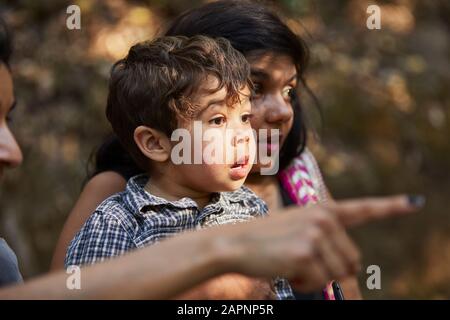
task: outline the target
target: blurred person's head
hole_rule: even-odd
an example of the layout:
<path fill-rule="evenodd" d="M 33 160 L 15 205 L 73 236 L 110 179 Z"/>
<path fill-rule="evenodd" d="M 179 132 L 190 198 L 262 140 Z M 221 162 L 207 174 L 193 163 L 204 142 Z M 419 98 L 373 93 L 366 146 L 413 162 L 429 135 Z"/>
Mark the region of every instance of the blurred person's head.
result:
<path fill-rule="evenodd" d="M 10 114 L 15 105 L 15 100 L 13 84 L 9 63 L 12 51 L 11 38 L 4 20 L 0 16 L 0 179 L 5 168 L 18 166 L 22 161 L 22 153 L 13 135 L 8 126 L 11 119 Z"/>
<path fill-rule="evenodd" d="M 179 36 L 175 37 L 164 37 L 134 45 L 125 58 L 118 61 L 112 68 L 106 113 L 115 133 L 123 145 L 144 171 L 149 172 L 150 176 L 173 180 L 187 187 L 200 192 L 214 192 L 235 190 L 242 185 L 251 168 L 251 141 L 253 137 L 250 124 L 250 72 L 248 64 L 243 55 L 234 49 L 228 41 L 222 38 L 213 39 L 205 36 L 196 36 L 190 37 Z M 220 142 L 217 146 L 223 158 L 213 163 L 203 159 L 205 149 L 209 144 L 202 135 L 209 130 L 219 135 Z M 189 134 L 190 143 L 182 140 L 186 147 L 182 152 L 190 153 L 187 162 L 177 163 L 174 159 L 173 148 L 180 143 L 172 141 L 171 136 L 176 129 Z M 194 163 L 194 152 L 200 153 L 200 163 Z M 196 143 L 195 139 L 200 139 L 201 148 L 195 148 Z M 200 128 L 200 132 L 194 132 L 196 123 Z M 238 148 L 243 148 L 242 155 L 237 154 Z"/>

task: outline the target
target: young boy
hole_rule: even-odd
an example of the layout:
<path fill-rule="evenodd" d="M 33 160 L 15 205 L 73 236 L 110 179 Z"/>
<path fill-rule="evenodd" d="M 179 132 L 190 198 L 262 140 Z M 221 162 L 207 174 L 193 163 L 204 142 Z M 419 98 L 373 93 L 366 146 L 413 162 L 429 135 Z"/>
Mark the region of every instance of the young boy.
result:
<path fill-rule="evenodd" d="M 148 245 L 180 232 L 221 224 L 244 221 L 267 214 L 267 208 L 264 202 L 243 185 L 254 158 L 254 139 L 250 124 L 251 115 L 249 66 L 244 56 L 232 48 L 226 39 L 215 40 L 202 36 L 189 37 L 165 37 L 135 45 L 131 48 L 127 57 L 117 62 L 112 69 L 106 113 L 115 133 L 134 159 L 149 174 L 136 176 L 130 179 L 125 191 L 106 199 L 96 210 L 70 244 L 65 261 L 66 266 L 90 264 Z M 176 144 L 171 138 L 176 129 L 188 133 L 195 139 L 183 151 L 181 157 L 195 163 L 184 163 L 174 158 L 181 155 L 175 152 Z M 200 150 L 193 147 L 198 144 L 199 135 L 196 131 L 200 127 L 202 133 L 211 130 L 216 138 L 214 148 L 215 161 L 206 161 L 204 151 L 209 145 L 202 140 Z M 277 279 L 278 298 L 288 297 L 291 293 L 289 286 Z"/>

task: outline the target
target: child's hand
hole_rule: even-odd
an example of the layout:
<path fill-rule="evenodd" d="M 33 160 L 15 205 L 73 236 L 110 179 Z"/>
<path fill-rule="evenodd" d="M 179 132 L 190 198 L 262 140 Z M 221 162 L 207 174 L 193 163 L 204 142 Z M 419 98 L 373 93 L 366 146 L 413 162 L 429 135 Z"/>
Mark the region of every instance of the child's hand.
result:
<path fill-rule="evenodd" d="M 207 299 L 208 300 L 234 300 L 232 299 L 241 300 L 247 299 L 256 300 L 272 300 L 276 298 L 271 286 L 271 281 L 263 279 L 247 277 L 239 274 L 230 273 L 210 280 L 176 297 L 176 299 L 201 300 Z"/>

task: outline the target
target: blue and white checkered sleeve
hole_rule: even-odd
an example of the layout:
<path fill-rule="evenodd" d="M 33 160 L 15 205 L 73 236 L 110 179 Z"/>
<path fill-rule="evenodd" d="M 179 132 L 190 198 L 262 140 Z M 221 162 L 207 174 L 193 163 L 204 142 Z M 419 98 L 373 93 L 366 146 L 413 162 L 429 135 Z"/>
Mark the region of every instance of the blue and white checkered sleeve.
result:
<path fill-rule="evenodd" d="M 65 266 L 93 264 L 115 256 L 121 255 L 130 250 L 136 247 L 130 236 L 117 219 L 116 217 L 110 215 L 106 215 L 100 212 L 95 212 L 86 222 L 84 226 L 72 241 L 68 249 L 65 260 Z"/>

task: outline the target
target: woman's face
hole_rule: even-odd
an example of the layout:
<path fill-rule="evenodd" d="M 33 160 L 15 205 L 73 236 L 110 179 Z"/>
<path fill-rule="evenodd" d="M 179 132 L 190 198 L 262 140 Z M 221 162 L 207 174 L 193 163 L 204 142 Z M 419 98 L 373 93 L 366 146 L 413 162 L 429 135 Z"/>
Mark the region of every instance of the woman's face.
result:
<path fill-rule="evenodd" d="M 291 99 L 292 90 L 297 87 L 297 72 L 293 61 L 290 56 L 273 52 L 275 53 L 253 54 L 246 55 L 246 57 L 251 66 L 251 77 L 255 87 L 252 102 L 252 112 L 253 116 L 251 120 L 252 128 L 256 130 L 258 141 L 258 148 L 266 148 L 268 155 L 278 152 L 285 141 L 292 127 L 294 115 Z M 258 133 L 260 129 L 267 129 L 269 139 L 261 138 Z M 258 161 L 252 168 L 252 172 L 259 172 L 262 166 Z M 275 137 L 277 131 L 273 129 L 279 129 L 279 144 L 277 144 Z"/>
<path fill-rule="evenodd" d="M 15 103 L 12 78 L 8 69 L 4 64 L 0 63 L 0 140 L 0 178 L 2 177 L 3 171 L 6 167 L 14 167 L 19 165 L 22 161 L 22 153 L 13 135 L 8 126 L 8 123 L 10 119 L 10 113 Z"/>

